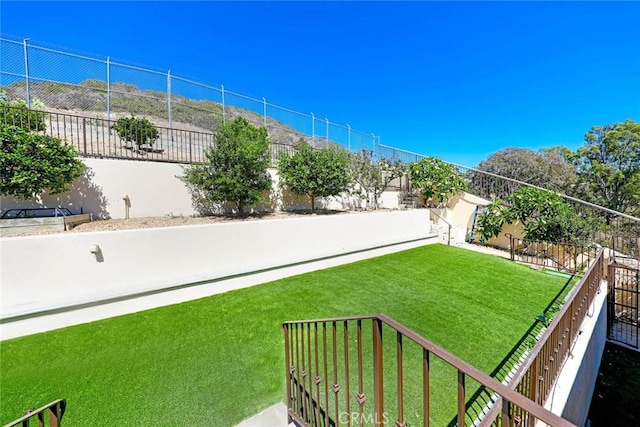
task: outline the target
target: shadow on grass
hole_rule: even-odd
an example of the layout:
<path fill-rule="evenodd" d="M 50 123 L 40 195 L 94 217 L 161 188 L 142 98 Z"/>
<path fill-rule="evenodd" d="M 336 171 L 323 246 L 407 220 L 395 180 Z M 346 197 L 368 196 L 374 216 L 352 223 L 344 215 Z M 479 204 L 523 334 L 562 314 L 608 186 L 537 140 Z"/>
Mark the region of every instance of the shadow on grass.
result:
<path fill-rule="evenodd" d="M 521 364 L 524 355 L 534 347 L 537 342 L 537 338 L 545 326 L 546 326 L 542 318 L 549 319 L 549 317 L 556 314 L 555 308 L 563 303 L 561 300 L 575 276 L 572 275 L 543 311 L 541 318 L 536 317 L 531 325 L 518 341 L 496 367 L 489 375 L 501 382 L 507 378 L 511 379 L 513 368 Z M 493 392 L 481 386 L 467 401 L 465 406 L 467 422 L 471 423 L 483 417 L 485 411 L 489 409 L 487 406 L 495 400 L 492 398 Z M 457 416 L 454 416 L 446 426 L 453 427 L 457 426 Z"/>

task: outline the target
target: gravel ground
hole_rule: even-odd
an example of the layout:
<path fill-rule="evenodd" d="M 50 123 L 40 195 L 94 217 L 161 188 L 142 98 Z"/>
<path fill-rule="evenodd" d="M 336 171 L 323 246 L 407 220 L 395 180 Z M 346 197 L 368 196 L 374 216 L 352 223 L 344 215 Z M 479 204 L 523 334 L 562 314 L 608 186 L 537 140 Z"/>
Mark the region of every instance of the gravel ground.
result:
<path fill-rule="evenodd" d="M 278 212 L 258 214 L 252 214 L 244 217 L 226 216 L 211 216 L 205 217 L 181 216 L 145 217 L 140 218 L 122 219 L 95 220 L 91 222 L 78 225 L 65 233 L 74 233 L 138 229 L 167 227 L 197 225 L 230 222 L 259 221 L 289 218 L 301 218 L 320 215 L 347 215 L 356 213 L 377 212 L 390 211 L 385 209 L 380 209 L 376 211 L 317 211 L 313 213 L 307 211 L 301 212 Z M 19 236 L 47 234 L 56 234 L 59 232 L 36 232 L 32 233 L 21 233 Z"/>

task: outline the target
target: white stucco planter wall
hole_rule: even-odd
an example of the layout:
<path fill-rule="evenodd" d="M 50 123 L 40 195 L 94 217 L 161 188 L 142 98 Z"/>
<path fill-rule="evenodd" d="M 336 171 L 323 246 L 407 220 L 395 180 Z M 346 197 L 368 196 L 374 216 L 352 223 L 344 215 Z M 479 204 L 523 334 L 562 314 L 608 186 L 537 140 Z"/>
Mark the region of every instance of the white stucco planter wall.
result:
<path fill-rule="evenodd" d="M 411 210 L 386 212 L 307 216 L 291 219 L 279 219 L 164 228 L 50 235 L 6 238 L 0 240 L 1 280 L 2 284 L 1 315 L 3 319 L 36 312 L 199 281 L 209 280 L 391 244 L 426 238 L 428 234 L 429 210 Z M 99 245 L 100 250 L 96 255 L 90 251 Z"/>

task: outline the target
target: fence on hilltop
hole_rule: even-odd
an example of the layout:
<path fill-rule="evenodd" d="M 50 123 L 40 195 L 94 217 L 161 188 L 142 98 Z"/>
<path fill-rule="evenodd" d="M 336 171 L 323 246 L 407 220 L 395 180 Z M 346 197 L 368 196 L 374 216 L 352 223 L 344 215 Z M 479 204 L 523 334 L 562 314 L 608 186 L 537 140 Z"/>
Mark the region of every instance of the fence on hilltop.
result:
<path fill-rule="evenodd" d="M 2 36 L 0 40 L 1 63 L 0 68 L 0 87 L 11 98 L 24 98 L 31 109 L 34 98 L 40 99 L 50 110 L 110 121 L 129 114 L 152 117 L 161 121 L 159 125 L 168 129 L 213 132 L 223 123 L 239 115 L 243 116 L 253 123 L 266 127 L 273 142 L 293 145 L 301 139 L 312 143 L 323 140 L 337 143 L 354 152 L 364 148 L 375 151 L 380 139 L 379 135 L 354 129 L 349 126 L 331 122 L 328 118 L 300 112 L 270 103 L 264 98 L 255 98 L 228 90 L 223 85 L 215 86 L 176 75 L 169 70 L 160 71 L 115 61 L 108 57 L 99 58 L 32 43 L 27 39 L 19 40 Z"/>
<path fill-rule="evenodd" d="M 273 166 L 281 153 L 291 153 L 293 145 L 305 141 L 318 148 L 334 142 L 355 153 L 362 149 L 372 150 L 377 158 L 395 159 L 407 164 L 428 156 L 381 144 L 379 135 L 353 129 L 348 125 L 340 125 L 315 116 L 268 103 L 265 98 L 258 99 L 181 77 L 173 74 L 112 61 L 108 58 L 96 58 L 29 43 L 27 38 L 21 41 L 0 37 L 0 87 L 11 98 L 24 98 L 29 106 L 37 98 L 46 105 L 46 133 L 66 140 L 76 146 L 81 156 L 189 163 L 204 162 L 204 151 L 214 143 L 213 133 L 221 124 L 238 116 L 243 116 L 254 124 L 266 127 L 271 141 L 270 152 Z M 612 234 L 631 233 L 640 234 L 640 219 L 569 196 L 561 196 L 585 218 L 600 218 L 608 230 L 596 241 L 608 242 Z M 117 118 L 131 113 L 152 118 L 161 134 L 152 149 L 124 146 L 110 127 Z M 469 167 L 451 163 L 466 180 L 471 192 L 486 199 L 505 198 L 520 187 L 533 185 Z M 404 191 L 411 191 L 406 185 Z"/>

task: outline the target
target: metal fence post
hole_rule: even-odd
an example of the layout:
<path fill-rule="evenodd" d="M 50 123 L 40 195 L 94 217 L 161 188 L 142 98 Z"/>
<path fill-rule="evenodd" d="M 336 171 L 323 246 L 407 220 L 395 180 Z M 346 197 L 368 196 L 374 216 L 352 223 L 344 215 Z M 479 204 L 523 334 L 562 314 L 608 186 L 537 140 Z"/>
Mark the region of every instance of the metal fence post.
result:
<path fill-rule="evenodd" d="M 266 100 L 263 96 L 262 101 L 263 99 L 263 122 L 265 129 L 267 125 L 267 123 L 266 125 L 267 113 L 267 105 Z"/>
<path fill-rule="evenodd" d="M 167 77 L 167 93 L 168 111 L 169 129 L 170 135 L 170 139 L 173 143 L 174 138 L 173 138 L 172 115 L 171 92 L 171 72 L 172 71 L 168 70 Z"/>
<path fill-rule="evenodd" d="M 326 126 L 326 140 L 329 141 L 329 119 L 327 118 L 325 118 Z"/>
<path fill-rule="evenodd" d="M 224 87 L 225 86 L 221 85 L 222 107 L 222 120 L 224 125 L 226 121 L 225 106 L 225 94 Z"/>
<path fill-rule="evenodd" d="M 29 71 L 28 50 L 27 43 L 29 39 L 30 38 L 27 38 L 23 39 L 24 60 L 25 68 L 26 90 L 26 96 L 27 108 L 31 109 L 30 108 L 30 92 Z"/>
<path fill-rule="evenodd" d="M 312 122 L 312 138 L 314 141 L 315 137 L 315 116 L 313 112 L 311 112 Z"/>
<path fill-rule="evenodd" d="M 108 56 L 106 60 L 106 75 L 107 95 L 107 121 L 110 121 L 110 57 Z"/>

